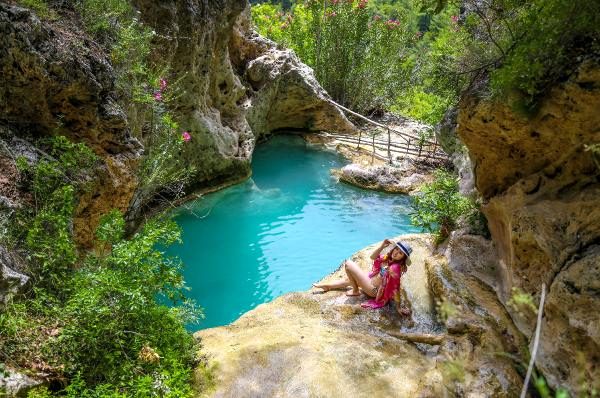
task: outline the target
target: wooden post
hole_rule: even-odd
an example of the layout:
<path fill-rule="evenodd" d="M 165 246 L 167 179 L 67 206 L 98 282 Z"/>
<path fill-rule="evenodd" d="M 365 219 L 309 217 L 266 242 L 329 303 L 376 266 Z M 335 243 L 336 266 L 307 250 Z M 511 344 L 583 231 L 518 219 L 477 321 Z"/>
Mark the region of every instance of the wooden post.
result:
<path fill-rule="evenodd" d="M 372 138 L 372 158 L 371 163 L 372 165 L 374 161 L 375 151 L 375 135 L 376 135 L 375 131 L 373 131 Z"/>
<path fill-rule="evenodd" d="M 388 137 L 388 147 L 387 147 L 389 162 L 391 166 L 393 163 L 390 147 L 391 145 L 391 135 L 390 130 L 388 125 L 387 129 Z"/>

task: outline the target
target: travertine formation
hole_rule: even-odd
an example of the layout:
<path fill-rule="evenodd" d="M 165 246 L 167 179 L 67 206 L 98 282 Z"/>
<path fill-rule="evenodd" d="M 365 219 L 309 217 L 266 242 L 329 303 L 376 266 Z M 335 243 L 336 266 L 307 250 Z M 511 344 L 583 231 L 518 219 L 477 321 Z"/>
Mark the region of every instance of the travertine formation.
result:
<path fill-rule="evenodd" d="M 600 162 L 589 146 L 600 142 L 600 66 L 596 60 L 583 60 L 570 79 L 553 88 L 543 102 L 538 114 L 531 119 L 521 118 L 505 105 L 480 100 L 472 96 L 463 99 L 458 119 L 458 134 L 468 149 L 474 164 L 476 186 L 486 202 L 483 208 L 499 256 L 500 266 L 497 290 L 500 298 L 506 303 L 510 298 L 514 287 L 539 299 L 543 282 L 549 288 L 542 326 L 541 344 L 537 363 L 552 387 L 567 387 L 573 395 L 579 395 L 584 384 L 600 379 L 600 259 Z M 530 337 L 535 326 L 535 314 L 531 311 L 514 311 L 510 307 L 511 315 L 522 332 Z"/>

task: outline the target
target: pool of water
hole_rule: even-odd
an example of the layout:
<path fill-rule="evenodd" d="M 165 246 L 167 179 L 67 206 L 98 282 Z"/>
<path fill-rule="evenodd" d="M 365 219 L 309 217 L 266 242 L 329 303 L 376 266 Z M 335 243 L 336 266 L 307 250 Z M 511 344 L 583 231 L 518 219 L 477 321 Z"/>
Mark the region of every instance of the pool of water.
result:
<path fill-rule="evenodd" d="M 360 249 L 384 238 L 418 230 L 408 221 L 409 197 L 363 190 L 340 183 L 330 176 L 330 169 L 342 167 L 347 162 L 336 153 L 315 148 L 305 143 L 301 137 L 287 135 L 275 137 L 258 147 L 253 156 L 253 177 L 242 183 L 208 195 L 179 209 L 174 218 L 182 228 L 184 243 L 170 248 L 168 252 L 179 256 L 186 266 L 184 275 L 191 290 L 188 294 L 204 309 L 205 319 L 191 329 L 200 329 L 228 324 L 245 312 L 286 292 L 308 289 L 312 283 L 338 268 L 341 261 Z"/>

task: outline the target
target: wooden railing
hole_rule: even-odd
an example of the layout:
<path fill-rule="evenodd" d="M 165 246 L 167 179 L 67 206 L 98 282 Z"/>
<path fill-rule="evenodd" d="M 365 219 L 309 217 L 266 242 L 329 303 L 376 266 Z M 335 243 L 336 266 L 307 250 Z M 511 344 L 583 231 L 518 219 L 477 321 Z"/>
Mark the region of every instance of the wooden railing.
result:
<path fill-rule="evenodd" d="M 384 158 L 376 154 L 376 149 L 387 151 L 388 156 L 387 159 L 392 164 L 392 153 L 416 156 L 420 158 L 427 158 L 439 160 L 448 160 L 448 156 L 440 147 L 435 137 L 433 141 L 425 137 L 397 130 L 386 125 L 374 121 L 339 104 L 332 100 L 327 99 L 329 102 L 337 107 L 344 112 L 351 114 L 386 131 L 387 133 L 387 141 L 376 139 L 377 134 L 371 134 L 371 143 L 373 150 L 373 157 Z M 342 142 L 352 143 L 356 143 L 358 148 L 361 142 L 362 130 L 357 138 L 350 135 L 334 134 L 327 134 Z M 403 140 L 399 142 L 392 142 L 391 132 Z"/>

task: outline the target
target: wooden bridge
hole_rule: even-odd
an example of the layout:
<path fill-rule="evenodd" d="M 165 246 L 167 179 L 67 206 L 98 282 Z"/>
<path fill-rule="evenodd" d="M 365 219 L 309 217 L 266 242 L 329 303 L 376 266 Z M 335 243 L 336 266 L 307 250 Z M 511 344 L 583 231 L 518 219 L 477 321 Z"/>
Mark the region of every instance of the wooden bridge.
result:
<path fill-rule="evenodd" d="M 412 134 L 404 131 L 400 131 L 389 126 L 376 122 L 345 107 L 333 101 L 328 99 L 329 102 L 337 107 L 344 112 L 351 114 L 381 129 L 377 132 L 366 133 L 370 138 L 372 150 L 372 156 L 393 163 L 393 154 L 419 158 L 443 161 L 449 160 L 449 156 L 441 148 L 437 141 L 437 138 L 433 134 L 433 142 L 426 134 Z M 362 138 L 363 131 L 360 130 L 358 137 L 347 135 L 328 133 L 326 134 L 343 143 L 356 144 L 359 149 L 361 142 L 369 142 Z M 387 140 L 378 138 L 387 132 Z M 377 150 L 387 154 L 387 157 L 377 154 Z M 396 140 L 391 139 L 393 134 Z"/>

